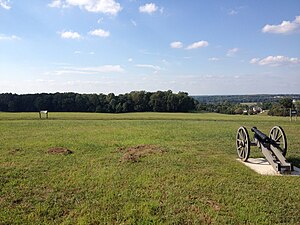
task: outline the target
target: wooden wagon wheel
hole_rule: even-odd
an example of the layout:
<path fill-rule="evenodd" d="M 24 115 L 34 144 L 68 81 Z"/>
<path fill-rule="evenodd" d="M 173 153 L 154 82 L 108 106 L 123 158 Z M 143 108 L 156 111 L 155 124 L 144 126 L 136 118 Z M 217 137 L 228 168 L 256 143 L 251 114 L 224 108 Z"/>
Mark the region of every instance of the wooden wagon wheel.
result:
<path fill-rule="evenodd" d="M 242 161 L 247 161 L 248 158 L 250 153 L 250 144 L 249 135 L 247 130 L 245 127 L 241 126 L 238 130 L 237 132 L 236 139 L 236 145 L 238 156 Z"/>
<path fill-rule="evenodd" d="M 281 152 L 283 156 L 285 156 L 287 151 L 287 141 L 286 136 L 283 130 L 280 126 L 274 126 L 270 131 L 269 138 L 273 141 L 276 146 Z"/>

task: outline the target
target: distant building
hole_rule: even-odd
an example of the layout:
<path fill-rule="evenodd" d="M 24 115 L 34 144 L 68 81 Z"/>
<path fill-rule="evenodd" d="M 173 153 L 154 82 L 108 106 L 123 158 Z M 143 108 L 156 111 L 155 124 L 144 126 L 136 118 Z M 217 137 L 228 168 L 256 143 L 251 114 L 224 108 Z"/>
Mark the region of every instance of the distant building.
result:
<path fill-rule="evenodd" d="M 254 113 L 262 113 L 263 112 L 262 108 L 257 106 L 253 106 L 252 110 L 253 110 Z"/>

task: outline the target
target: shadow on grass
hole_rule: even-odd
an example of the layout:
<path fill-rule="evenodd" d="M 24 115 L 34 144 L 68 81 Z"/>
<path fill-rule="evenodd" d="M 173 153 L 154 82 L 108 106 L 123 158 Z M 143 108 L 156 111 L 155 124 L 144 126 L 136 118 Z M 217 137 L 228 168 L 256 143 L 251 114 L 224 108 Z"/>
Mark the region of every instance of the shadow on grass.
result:
<path fill-rule="evenodd" d="M 288 157 L 287 161 L 291 163 L 292 163 L 292 165 L 297 167 L 300 168 L 300 157 Z"/>

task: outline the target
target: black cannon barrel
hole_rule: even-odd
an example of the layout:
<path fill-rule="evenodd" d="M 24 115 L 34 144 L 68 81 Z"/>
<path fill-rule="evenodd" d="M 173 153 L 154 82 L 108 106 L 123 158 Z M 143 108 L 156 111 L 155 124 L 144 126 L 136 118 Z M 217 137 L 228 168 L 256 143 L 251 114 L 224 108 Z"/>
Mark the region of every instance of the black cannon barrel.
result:
<path fill-rule="evenodd" d="M 258 131 L 257 127 L 253 127 L 252 126 L 251 131 L 255 133 L 254 137 L 256 138 L 261 142 L 266 143 L 270 143 L 270 141 L 269 137 L 259 130 Z"/>

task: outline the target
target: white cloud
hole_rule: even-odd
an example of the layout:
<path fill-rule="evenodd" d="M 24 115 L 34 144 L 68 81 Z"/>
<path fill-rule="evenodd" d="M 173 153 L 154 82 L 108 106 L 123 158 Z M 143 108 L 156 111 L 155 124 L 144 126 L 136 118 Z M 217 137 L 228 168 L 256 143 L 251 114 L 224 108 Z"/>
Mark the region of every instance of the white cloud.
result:
<path fill-rule="evenodd" d="M 74 54 L 81 54 L 81 51 L 77 51 L 79 50 L 75 51 L 74 50 Z"/>
<path fill-rule="evenodd" d="M 196 42 L 190 45 L 186 48 L 187 50 L 196 49 L 204 47 L 207 47 L 208 46 L 208 42 L 206 41 L 198 41 L 200 42 Z"/>
<path fill-rule="evenodd" d="M 110 36 L 110 32 L 108 31 L 106 31 L 102 29 L 97 29 L 93 31 L 90 31 L 89 33 L 90 35 L 95 36 L 102 37 L 106 37 Z"/>
<path fill-rule="evenodd" d="M 67 32 L 60 32 L 61 38 L 66 39 L 82 39 L 82 37 L 79 33 L 70 31 L 65 31 Z"/>
<path fill-rule="evenodd" d="M 128 62 L 133 62 L 133 59 L 132 58 L 128 58 Z"/>
<path fill-rule="evenodd" d="M 207 59 L 210 61 L 219 61 L 220 59 L 216 57 L 212 57 Z"/>
<path fill-rule="evenodd" d="M 263 27 L 262 30 L 263 33 L 267 33 L 284 34 L 288 34 L 292 33 L 296 31 L 300 28 L 300 16 L 296 16 L 294 21 L 282 21 L 282 23 L 278 25 L 270 25 L 268 24 Z"/>
<path fill-rule="evenodd" d="M 170 47 L 173 48 L 178 48 L 176 49 L 181 48 L 183 47 L 183 46 L 182 42 L 178 41 L 175 41 L 175 42 L 170 43 Z"/>
<path fill-rule="evenodd" d="M 164 7 L 161 7 L 159 11 L 160 11 L 161 14 L 165 13 L 164 12 Z"/>
<path fill-rule="evenodd" d="M 169 65 L 170 64 L 166 59 L 162 59 L 162 63 L 165 65 Z"/>
<path fill-rule="evenodd" d="M 250 63 L 253 64 L 257 64 L 263 66 L 278 66 L 289 65 L 300 64 L 300 59 L 298 58 L 290 58 L 286 56 L 282 56 L 278 55 L 280 56 L 269 56 L 262 59 L 258 58 L 254 58 L 250 60 Z"/>
<path fill-rule="evenodd" d="M 121 5 L 117 2 L 114 0 L 54 0 L 47 6 L 51 7 L 64 8 L 73 6 L 77 6 L 86 10 L 89 12 L 100 13 L 108 14 L 113 15 L 117 15 L 122 9 Z"/>
<path fill-rule="evenodd" d="M 61 0 L 53 0 L 52 2 L 48 4 L 49 7 L 54 8 L 58 8 L 62 7 L 62 3 Z"/>
<path fill-rule="evenodd" d="M 259 62 L 260 58 L 252 58 L 250 61 L 251 64 L 255 64 Z"/>
<path fill-rule="evenodd" d="M 130 20 L 132 24 L 132 25 L 136 27 L 137 26 L 137 22 L 132 19 Z"/>
<path fill-rule="evenodd" d="M 228 11 L 228 15 L 232 15 L 230 16 L 234 15 L 237 15 L 238 13 L 238 11 L 233 9 L 232 9 Z"/>
<path fill-rule="evenodd" d="M 160 70 L 162 69 L 158 66 L 149 64 L 139 64 L 135 65 L 136 67 L 143 68 L 147 68 L 156 70 Z"/>
<path fill-rule="evenodd" d="M 99 24 L 103 22 L 104 20 L 103 16 L 102 18 L 98 19 L 97 22 Z"/>
<path fill-rule="evenodd" d="M 139 7 L 139 11 L 142 13 L 146 13 L 151 14 L 157 11 L 158 9 L 158 7 L 153 3 L 150 3 L 146 4 L 142 6 Z"/>
<path fill-rule="evenodd" d="M 3 40 L 10 41 L 17 40 L 21 40 L 21 38 L 15 35 L 8 36 L 3 34 L 0 34 L 0 41 Z"/>
<path fill-rule="evenodd" d="M 70 74 L 70 75 L 75 74 L 90 74 L 109 73 L 121 73 L 125 71 L 120 65 L 102 65 L 104 66 L 92 67 L 64 67 L 63 69 L 55 71 L 56 76 L 57 75 L 61 75 Z"/>
<path fill-rule="evenodd" d="M 237 48 L 233 48 L 228 50 L 226 55 L 229 57 L 231 57 L 235 56 L 235 54 L 240 50 Z"/>
<path fill-rule="evenodd" d="M 7 10 L 11 9 L 11 6 L 9 4 L 10 0 L 0 0 L 0 6 L 5 9 Z"/>
<path fill-rule="evenodd" d="M 237 7 L 228 9 L 227 11 L 227 15 L 232 16 L 239 14 L 243 9 L 247 8 L 247 6 L 239 6 Z"/>

